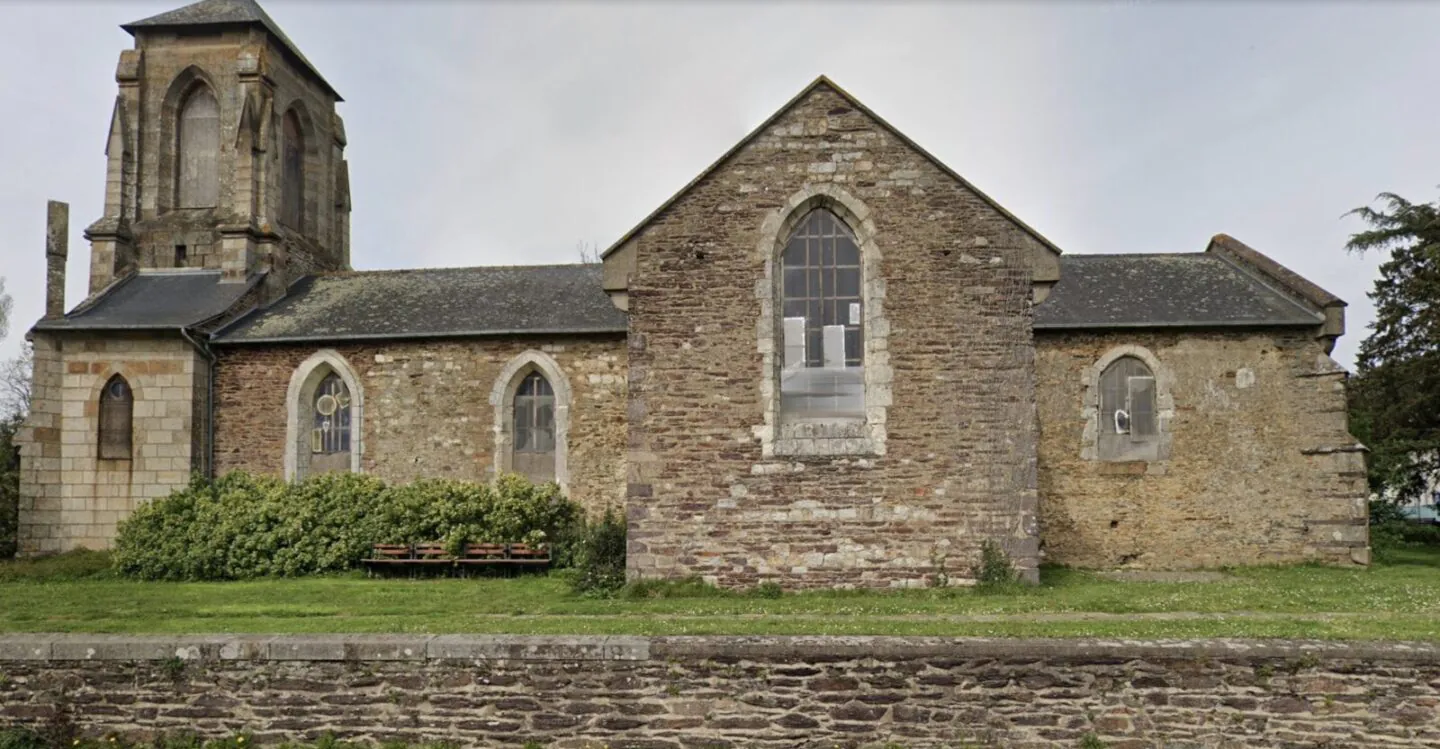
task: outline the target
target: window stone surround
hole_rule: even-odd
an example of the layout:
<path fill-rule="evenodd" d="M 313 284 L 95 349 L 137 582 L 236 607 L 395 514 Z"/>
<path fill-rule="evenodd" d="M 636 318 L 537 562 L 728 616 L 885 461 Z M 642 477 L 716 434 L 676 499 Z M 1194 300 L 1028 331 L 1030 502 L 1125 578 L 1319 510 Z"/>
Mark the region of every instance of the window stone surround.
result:
<path fill-rule="evenodd" d="M 295 481 L 305 477 L 301 475 L 302 463 L 308 463 L 308 453 L 302 458 L 302 452 L 309 450 L 309 436 L 313 421 L 312 405 L 316 388 L 331 370 L 338 374 L 350 392 L 351 406 L 350 473 L 361 473 L 364 448 L 364 395 L 360 380 L 346 359 L 333 349 L 323 349 L 310 356 L 294 370 L 287 392 L 287 427 L 284 472 L 286 480 Z"/>
<path fill-rule="evenodd" d="M 760 229 L 756 252 L 764 271 L 756 286 L 756 295 L 761 307 L 757 328 L 757 345 L 762 357 L 761 397 L 764 423 L 753 428 L 765 458 L 780 456 L 809 457 L 882 456 L 886 449 L 886 420 L 891 398 L 892 370 L 889 363 L 889 323 L 884 311 L 885 285 L 880 270 L 881 254 L 875 239 L 877 231 L 868 206 L 835 183 L 810 183 L 789 197 L 780 207 L 768 214 Z M 864 419 L 811 419 L 787 421 L 780 414 L 779 378 L 781 339 L 777 306 L 781 297 L 779 265 L 781 252 L 789 237 L 812 209 L 823 208 L 834 212 L 854 234 L 861 256 L 861 292 L 864 320 Z"/>
<path fill-rule="evenodd" d="M 1176 375 L 1151 352 L 1142 346 L 1127 344 L 1111 348 L 1083 372 L 1082 418 L 1084 423 L 1081 448 L 1081 459 L 1100 462 L 1098 442 L 1101 429 L 1100 420 L 1100 377 L 1110 365 L 1122 358 L 1132 357 L 1141 361 L 1150 369 L 1155 379 L 1157 428 L 1159 436 L 1154 460 L 1146 462 L 1152 463 L 1152 470 L 1163 471 L 1163 463 L 1171 457 L 1172 421 L 1175 414 L 1175 406 L 1172 391 Z"/>
<path fill-rule="evenodd" d="M 569 382 L 557 361 L 547 353 L 533 349 L 522 352 L 511 359 L 496 378 L 489 400 L 494 412 L 494 477 L 510 472 L 513 464 L 514 418 L 514 401 L 519 385 L 528 374 L 538 371 L 548 380 L 554 393 L 555 463 L 555 482 L 560 486 L 562 493 L 568 493 L 569 474 L 568 467 L 568 438 L 572 395 Z"/>

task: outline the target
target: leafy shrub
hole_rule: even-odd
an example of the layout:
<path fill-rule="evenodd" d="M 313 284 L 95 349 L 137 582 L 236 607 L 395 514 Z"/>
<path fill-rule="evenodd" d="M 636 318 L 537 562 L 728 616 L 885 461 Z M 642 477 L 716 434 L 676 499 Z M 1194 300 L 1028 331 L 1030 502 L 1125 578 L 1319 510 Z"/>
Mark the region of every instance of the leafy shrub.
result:
<path fill-rule="evenodd" d="M 582 513 L 579 505 L 563 497 L 554 484 L 534 485 L 520 477 L 508 476 L 492 485 L 429 478 L 393 488 L 374 477 L 347 473 L 321 475 L 294 483 L 236 472 L 212 481 L 197 479 L 187 487 L 137 509 L 119 526 L 114 557 L 117 569 L 125 575 L 152 580 L 226 580 L 268 576 L 289 577 L 339 571 L 357 566 L 375 543 L 443 542 L 454 554 L 467 542 L 546 542 L 565 548 Z"/>
<path fill-rule="evenodd" d="M 1019 577 L 1008 555 L 998 543 L 987 540 L 982 543 L 980 560 L 972 569 L 972 575 L 976 582 L 976 589 L 984 591 L 998 591 L 1013 587 L 1018 582 Z"/>
<path fill-rule="evenodd" d="M 608 507 L 599 521 L 581 524 L 573 550 L 573 563 L 577 572 L 571 581 L 572 590 L 582 595 L 594 597 L 609 597 L 626 586 L 626 524 L 623 517 Z"/>

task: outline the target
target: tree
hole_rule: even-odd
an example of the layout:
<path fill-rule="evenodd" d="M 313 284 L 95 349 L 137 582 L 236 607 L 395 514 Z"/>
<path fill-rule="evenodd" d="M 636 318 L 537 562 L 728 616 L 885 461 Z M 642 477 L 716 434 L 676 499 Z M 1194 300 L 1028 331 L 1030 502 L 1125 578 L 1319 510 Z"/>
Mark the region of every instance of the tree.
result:
<path fill-rule="evenodd" d="M 8 325 L 12 308 L 13 300 L 5 291 L 5 279 L 0 276 L 0 340 L 2 340 L 8 335 Z"/>
<path fill-rule="evenodd" d="M 0 389 L 0 559 L 7 559 L 15 554 L 19 481 L 18 453 L 14 446 L 14 439 L 29 403 L 30 381 L 30 350 L 28 343 L 21 358 L 6 363 L 0 374 L 3 379 Z M 6 337 L 12 304 L 12 298 L 4 292 L 4 279 L 0 277 L 0 340 Z M 22 373 L 14 383 L 18 389 L 12 392 L 9 386 L 12 372 Z M 11 401 L 11 396 L 23 393 L 23 400 Z"/>
<path fill-rule="evenodd" d="M 1390 252 L 1368 297 L 1375 303 L 1376 320 L 1360 348 L 1356 372 L 1349 389 L 1352 431 L 1370 448 L 1370 481 L 1373 491 L 1389 490 L 1399 499 L 1414 499 L 1426 490 L 1426 479 L 1440 468 L 1440 204 L 1412 203 L 1390 192 L 1377 196 L 1382 208 L 1360 207 L 1346 215 L 1357 215 L 1371 227 L 1352 236 L 1345 248 L 1352 253 Z"/>
<path fill-rule="evenodd" d="M 23 343 L 20 355 L 0 365 L 0 421 L 17 416 L 22 417 L 28 413 L 31 396 L 31 390 L 33 367 L 33 347 L 28 341 Z"/>

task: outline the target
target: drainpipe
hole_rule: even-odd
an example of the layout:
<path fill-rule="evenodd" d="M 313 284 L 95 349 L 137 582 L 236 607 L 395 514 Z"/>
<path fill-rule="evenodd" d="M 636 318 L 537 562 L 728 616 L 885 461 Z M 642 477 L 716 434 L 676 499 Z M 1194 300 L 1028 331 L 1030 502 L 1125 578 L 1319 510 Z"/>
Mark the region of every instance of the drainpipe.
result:
<path fill-rule="evenodd" d="M 206 449 L 205 478 L 214 479 L 215 432 L 214 413 L 216 358 L 205 344 L 191 336 L 189 332 L 185 327 L 181 327 L 180 332 L 182 337 L 193 346 L 206 360 L 208 365 L 207 374 L 207 387 L 205 413 L 206 423 Z"/>

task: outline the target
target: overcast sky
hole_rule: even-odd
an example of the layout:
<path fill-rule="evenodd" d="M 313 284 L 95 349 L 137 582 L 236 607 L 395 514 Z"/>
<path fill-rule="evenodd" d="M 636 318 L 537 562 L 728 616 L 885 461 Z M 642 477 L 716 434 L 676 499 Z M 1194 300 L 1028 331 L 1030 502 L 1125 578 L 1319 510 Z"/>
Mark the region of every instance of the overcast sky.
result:
<path fill-rule="evenodd" d="M 356 269 L 575 261 L 577 243 L 610 244 L 820 73 L 826 74 L 1069 253 L 1200 252 L 1214 233 L 1229 232 L 1349 301 L 1349 329 L 1335 356 L 1348 367 L 1372 317 L 1366 298 L 1379 258 L 1355 258 L 1341 249 L 1360 222 L 1341 215 L 1386 190 L 1429 202 L 1440 182 L 1440 98 L 1434 95 L 1440 3 L 968 3 L 902 4 L 529 2 L 365 3 L 268 0 L 268 11 L 343 96 L 353 194 L 352 259 Z M 101 213 L 107 132 L 118 52 L 132 42 L 117 25 L 178 7 L 182 2 L 47 2 L 4 4 L 9 36 L 0 56 L 0 272 L 15 300 L 15 320 L 0 357 L 14 356 L 24 330 L 43 312 L 44 202 L 55 197 L 72 205 L 68 304 L 78 303 L 87 287 L 88 251 L 80 232 Z"/>

